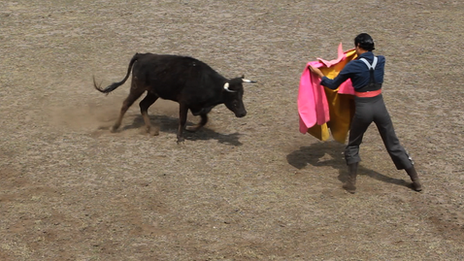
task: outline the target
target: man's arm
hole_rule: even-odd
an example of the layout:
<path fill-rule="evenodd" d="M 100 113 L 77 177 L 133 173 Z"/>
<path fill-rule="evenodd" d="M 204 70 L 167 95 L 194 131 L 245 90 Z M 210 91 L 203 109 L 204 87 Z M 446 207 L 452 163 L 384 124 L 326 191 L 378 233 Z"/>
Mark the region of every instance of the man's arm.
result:
<path fill-rule="evenodd" d="M 328 88 L 332 89 L 336 89 L 344 82 L 349 78 L 348 74 L 342 70 L 335 79 L 330 79 L 322 74 L 321 70 L 312 66 L 309 66 L 310 71 L 316 74 L 321 78 L 321 82 L 320 84 Z"/>

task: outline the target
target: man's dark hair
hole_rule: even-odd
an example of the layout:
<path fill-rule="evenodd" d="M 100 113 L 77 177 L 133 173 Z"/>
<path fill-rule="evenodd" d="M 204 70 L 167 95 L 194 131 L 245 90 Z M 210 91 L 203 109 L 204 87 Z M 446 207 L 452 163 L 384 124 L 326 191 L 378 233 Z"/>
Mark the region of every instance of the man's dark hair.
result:
<path fill-rule="evenodd" d="M 358 46 L 359 43 L 359 47 L 363 49 L 368 51 L 372 51 L 375 50 L 374 43 L 373 39 L 372 38 L 369 34 L 365 33 L 360 33 L 354 40 L 355 46 Z"/>

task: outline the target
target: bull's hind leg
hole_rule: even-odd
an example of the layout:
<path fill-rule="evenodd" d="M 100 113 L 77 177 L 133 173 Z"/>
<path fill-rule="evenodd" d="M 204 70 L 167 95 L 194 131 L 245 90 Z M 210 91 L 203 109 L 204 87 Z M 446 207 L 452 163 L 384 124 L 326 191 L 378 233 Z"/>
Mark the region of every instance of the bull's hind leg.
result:
<path fill-rule="evenodd" d="M 117 130 L 120 126 L 123 118 L 125 114 L 131 105 L 143 94 L 144 90 L 135 88 L 133 83 L 130 93 L 123 103 L 122 108 L 121 108 L 119 117 L 116 122 L 113 126 L 111 130 L 111 132 L 116 132 Z"/>
<path fill-rule="evenodd" d="M 184 103 L 179 103 L 179 123 L 177 135 L 177 143 L 185 141 L 182 135 L 183 130 L 185 127 L 187 119 L 188 108 L 187 105 L 183 104 Z"/>
<path fill-rule="evenodd" d="M 208 119 L 207 114 L 202 114 L 200 115 L 201 117 L 201 121 L 197 124 L 193 126 L 188 126 L 187 125 L 186 130 L 194 132 L 203 127 L 208 121 Z"/>
<path fill-rule="evenodd" d="M 142 116 L 145 123 L 146 132 L 150 134 L 151 129 L 150 118 L 149 120 L 148 113 L 148 109 L 159 97 L 156 95 L 152 93 L 148 92 L 146 96 L 139 104 Z M 155 136 L 159 135 L 159 129 L 156 125 L 155 128 L 152 133 Z"/>

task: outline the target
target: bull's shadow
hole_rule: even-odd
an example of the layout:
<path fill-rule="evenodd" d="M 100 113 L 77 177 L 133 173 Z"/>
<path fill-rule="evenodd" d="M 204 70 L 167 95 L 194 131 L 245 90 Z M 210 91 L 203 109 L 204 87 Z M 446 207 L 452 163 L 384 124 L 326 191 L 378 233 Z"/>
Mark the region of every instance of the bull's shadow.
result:
<path fill-rule="evenodd" d="M 348 174 L 347 166 L 345 162 L 343 153 L 346 145 L 333 141 L 328 142 L 316 142 L 308 146 L 302 147 L 298 150 L 287 155 L 287 159 L 288 163 L 298 169 L 303 169 L 306 165 L 317 166 L 331 166 L 339 171 L 338 179 L 343 183 L 347 180 Z M 358 168 L 358 175 L 365 175 L 378 180 L 384 182 L 407 187 L 410 187 L 406 181 L 402 179 L 397 179 L 389 177 L 363 166 L 362 161 Z"/>
<path fill-rule="evenodd" d="M 232 145 L 236 146 L 240 146 L 243 144 L 238 140 L 241 134 L 237 133 L 227 134 L 227 135 L 215 132 L 214 130 L 209 129 L 206 125 L 197 131 L 193 132 L 185 130 L 183 132 L 183 137 L 187 140 L 195 141 L 198 140 L 205 140 L 216 139 L 219 143 L 223 143 Z M 179 119 L 175 117 L 171 117 L 163 115 L 148 115 L 152 126 L 158 125 L 160 131 L 160 135 L 163 135 L 163 133 L 172 133 L 177 134 Z M 132 123 L 128 124 L 122 126 L 120 130 L 122 131 L 130 129 L 136 129 L 146 125 L 145 124 L 141 115 L 136 115 L 133 119 Z M 187 120 L 187 126 L 196 124 L 199 119 L 195 119 L 191 122 Z"/>

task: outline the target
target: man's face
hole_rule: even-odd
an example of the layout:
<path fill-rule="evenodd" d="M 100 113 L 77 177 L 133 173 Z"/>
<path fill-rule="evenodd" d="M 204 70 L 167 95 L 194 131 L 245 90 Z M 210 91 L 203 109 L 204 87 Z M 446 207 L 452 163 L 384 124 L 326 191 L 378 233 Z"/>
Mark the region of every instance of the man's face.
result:
<path fill-rule="evenodd" d="M 360 52 L 359 43 L 356 47 L 355 45 L 355 50 L 358 57 L 360 54 Z"/>

